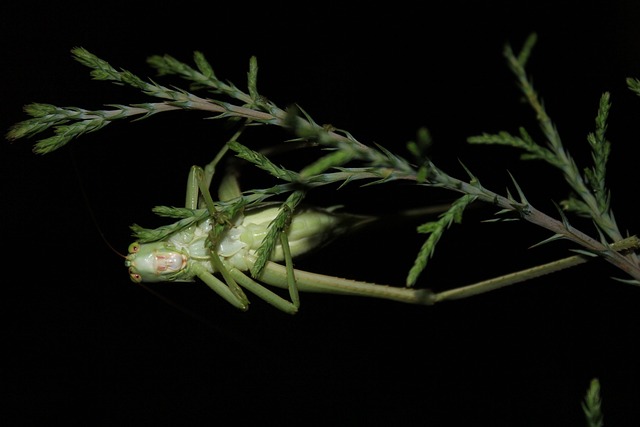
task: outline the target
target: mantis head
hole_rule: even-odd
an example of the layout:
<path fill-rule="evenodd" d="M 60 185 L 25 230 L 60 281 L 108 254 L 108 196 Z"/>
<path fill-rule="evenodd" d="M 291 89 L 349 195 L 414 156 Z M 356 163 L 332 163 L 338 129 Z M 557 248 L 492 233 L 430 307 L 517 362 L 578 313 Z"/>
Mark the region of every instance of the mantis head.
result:
<path fill-rule="evenodd" d="M 144 282 L 175 281 L 177 276 L 187 265 L 187 257 L 167 242 L 161 241 L 142 244 L 138 242 L 132 243 L 128 249 L 128 255 L 126 256 L 125 265 L 128 269 L 131 280 L 137 283 Z"/>

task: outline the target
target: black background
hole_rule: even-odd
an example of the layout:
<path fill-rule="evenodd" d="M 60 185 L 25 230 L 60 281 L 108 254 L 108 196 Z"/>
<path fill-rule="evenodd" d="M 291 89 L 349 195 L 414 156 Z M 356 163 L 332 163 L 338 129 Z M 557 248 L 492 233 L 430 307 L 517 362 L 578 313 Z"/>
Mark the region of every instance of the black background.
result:
<path fill-rule="evenodd" d="M 123 253 L 130 241 L 129 224 L 160 225 L 150 207 L 182 204 L 188 167 L 209 161 L 230 132 L 221 121 L 206 120 L 196 111 L 157 115 L 142 121 L 115 123 L 45 157 L 31 153 L 31 140 L 2 144 L 2 187 L 4 340 L 3 401 L 10 408 L 0 416 L 19 418 L 3 425 L 47 425 L 54 421 L 87 425 L 285 425 L 584 426 L 580 404 L 591 378 L 600 378 L 607 426 L 634 426 L 640 424 L 637 311 L 640 289 L 609 280 L 620 273 L 605 263 L 594 263 L 470 299 L 426 307 L 352 297 L 303 294 L 301 311 L 291 318 L 254 297 L 249 312 L 236 312 L 200 283 L 153 285 L 168 302 L 129 281 L 121 260 L 101 238 Z M 81 45 L 114 65 L 155 79 L 145 60 L 149 55 L 167 53 L 188 63 L 194 50 L 202 51 L 220 76 L 244 89 L 249 57 L 256 54 L 260 68 L 258 89 L 282 108 L 297 102 L 317 121 L 348 130 L 363 143 L 378 143 L 401 155 L 419 127 L 428 126 L 435 140 L 434 162 L 454 176 L 464 177 L 461 161 L 490 189 L 504 194 L 513 173 L 533 205 L 555 216 L 554 202 L 568 195 L 560 174 L 543 163 L 521 163 L 515 150 L 467 145 L 468 136 L 526 126 L 540 140 L 533 114 L 526 108 L 501 53 L 506 42 L 518 48 L 532 30 L 540 36 L 528 67 L 565 144 L 581 167 L 591 165 L 586 136 L 592 130 L 600 93 L 611 90 L 613 106 L 608 130 L 613 147 L 608 171 L 613 208 L 621 228 L 635 233 L 637 164 L 635 156 L 640 100 L 625 87 L 625 77 L 640 77 L 640 9 L 633 1 L 478 2 L 451 1 L 444 5 L 381 4 L 347 7 L 339 3 L 236 5 L 210 3 L 135 6 L 110 2 L 85 4 L 3 5 L 1 127 L 26 119 L 20 108 L 31 101 L 98 109 L 105 104 L 147 102 L 149 98 L 130 89 L 90 80 L 88 70 L 71 58 L 70 49 Z M 418 286 L 444 290 L 565 256 L 570 246 L 563 242 L 527 249 L 550 234 L 525 222 L 481 223 L 494 214 L 491 207 L 472 210 L 446 235 Z M 355 234 L 296 264 L 301 269 L 365 280 L 401 285 L 423 238 L 413 233 L 417 223 L 405 222 Z M 318 203 L 343 203 L 350 212 L 378 213 L 450 200 L 453 194 L 398 185 L 362 189 L 353 184 L 337 192 L 320 190 L 311 200 Z M 247 133 L 243 142 L 257 148 L 289 137 L 282 130 L 261 128 Z M 575 220 L 587 232 L 592 225 Z M 246 180 L 262 178 L 247 171 Z"/>

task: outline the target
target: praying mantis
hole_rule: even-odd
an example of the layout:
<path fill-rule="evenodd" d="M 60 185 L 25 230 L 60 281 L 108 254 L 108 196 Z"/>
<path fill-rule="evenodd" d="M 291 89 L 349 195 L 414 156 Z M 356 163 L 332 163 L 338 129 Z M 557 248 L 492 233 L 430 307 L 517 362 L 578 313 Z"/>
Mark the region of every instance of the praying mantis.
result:
<path fill-rule="evenodd" d="M 268 229 L 283 206 L 276 203 L 262 203 L 257 207 L 229 209 L 230 214 L 222 213 L 224 207 L 242 206 L 243 200 L 235 174 L 225 174 L 218 191 L 219 203 L 213 201 L 209 190 L 220 154 L 213 161 L 204 167 L 192 166 L 187 180 L 186 207 L 193 215 L 178 222 L 159 238 L 155 237 L 137 241 L 130 245 L 125 261 L 131 280 L 138 283 L 163 281 L 188 282 L 198 278 L 231 305 L 243 311 L 249 309 L 249 301 L 243 289 L 248 291 L 285 313 L 295 314 L 300 306 L 299 291 L 352 295 L 386 299 L 407 303 L 429 305 L 434 302 L 433 293 L 427 289 L 402 288 L 317 274 L 293 268 L 293 258 L 324 245 L 339 235 L 373 221 L 370 217 L 340 213 L 331 208 L 303 207 L 293 213 L 290 223 L 280 232 L 279 243 L 274 247 L 269 260 L 256 278 L 247 273 L 256 264 L 256 252 L 262 244 Z M 259 282 L 288 290 L 290 300 L 285 299 Z"/>
<path fill-rule="evenodd" d="M 143 229 L 134 227 L 135 235 L 152 235 L 131 243 L 124 263 L 133 282 L 193 282 L 198 278 L 227 302 L 241 311 L 249 310 L 249 300 L 244 291 L 248 291 L 285 313 L 296 314 L 300 307 L 299 291 L 370 297 L 412 304 L 430 305 L 447 300 L 464 298 L 500 288 L 581 264 L 587 261 L 584 255 L 577 255 L 468 285 L 437 293 L 425 288 L 400 287 L 347 279 L 300 270 L 293 267 L 293 258 L 313 251 L 329 243 L 340 235 L 366 225 L 376 218 L 338 212 L 336 208 L 302 207 L 294 212 L 289 223 L 279 234 L 279 243 L 272 248 L 269 260 L 255 277 L 250 273 L 256 265 L 257 253 L 280 210 L 288 208 L 278 202 L 262 202 L 255 206 L 246 207 L 236 174 L 229 173 L 224 176 L 218 190 L 219 201 L 214 203 L 209 190 L 217 164 L 226 150 L 226 145 L 214 160 L 204 167 L 192 166 L 187 181 L 185 208 L 191 215 L 158 232 L 142 233 Z M 632 237 L 615 244 L 616 251 L 638 246 L 638 238 Z M 289 291 L 289 301 L 259 282 Z M 431 213 L 447 210 L 444 205 L 431 208 Z"/>

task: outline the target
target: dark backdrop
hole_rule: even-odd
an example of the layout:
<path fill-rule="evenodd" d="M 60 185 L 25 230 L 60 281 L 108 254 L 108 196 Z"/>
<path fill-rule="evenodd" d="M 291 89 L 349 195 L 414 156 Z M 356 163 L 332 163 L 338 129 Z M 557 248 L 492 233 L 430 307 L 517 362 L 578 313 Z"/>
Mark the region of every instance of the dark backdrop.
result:
<path fill-rule="evenodd" d="M 601 379 L 607 426 L 634 426 L 640 422 L 637 311 L 640 289 L 610 280 L 620 272 L 598 262 L 469 299 L 426 308 L 361 298 L 303 294 L 301 311 L 291 318 L 254 297 L 249 312 L 237 312 L 201 284 L 153 285 L 164 300 L 129 281 L 121 260 L 102 239 L 123 253 L 130 242 L 129 224 L 160 225 L 150 207 L 182 204 L 188 167 L 209 161 L 229 132 L 221 121 L 204 120 L 200 113 L 178 112 L 109 126 L 45 157 L 31 153 L 32 141 L 1 144 L 4 253 L 5 351 L 3 400 L 18 419 L 4 425 L 46 425 L 55 420 L 86 425 L 173 425 L 236 424 L 283 425 L 584 426 L 580 403 L 592 377 Z M 145 102 L 149 99 L 133 90 L 90 80 L 87 70 L 71 58 L 70 49 L 80 45 L 117 66 L 154 78 L 144 58 L 165 52 L 188 63 L 194 50 L 202 50 L 220 76 L 243 88 L 250 55 L 256 55 L 260 68 L 258 89 L 281 107 L 297 102 L 318 122 L 346 129 L 366 144 L 378 143 L 399 154 L 421 125 L 430 128 L 435 141 L 433 161 L 454 176 L 464 177 L 463 162 L 487 187 L 503 194 L 511 183 L 507 170 L 515 176 L 532 203 L 555 217 L 554 204 L 568 194 L 558 172 L 540 163 L 522 163 L 513 149 L 467 146 L 467 136 L 527 126 L 535 134 L 535 124 L 501 55 L 505 42 L 518 48 L 532 30 L 540 36 L 528 68 L 568 148 L 582 167 L 591 164 L 585 135 L 592 131 L 600 93 L 611 90 L 613 105 L 608 133 L 613 145 L 609 170 L 613 209 L 623 230 L 635 231 L 636 136 L 640 102 L 625 86 L 625 77 L 640 77 L 640 10 L 633 2 L 569 1 L 541 2 L 451 2 L 436 6 L 396 3 L 361 7 L 327 3 L 242 5 L 209 3 L 136 6 L 115 3 L 2 5 L 2 128 L 26 118 L 20 108 L 31 101 L 97 109 L 104 104 Z M 491 207 L 473 210 L 446 235 L 418 286 L 444 290 L 565 256 L 570 246 L 563 242 L 527 249 L 550 234 L 525 222 L 482 223 L 494 214 Z M 410 220 L 359 233 L 299 262 L 299 268 L 358 279 L 401 285 L 422 240 Z M 369 189 L 351 185 L 338 192 L 317 192 L 314 202 L 343 203 L 351 211 L 377 213 L 451 200 L 452 194 L 397 185 Z M 252 131 L 244 142 L 257 147 L 288 138 L 282 131 Z"/>

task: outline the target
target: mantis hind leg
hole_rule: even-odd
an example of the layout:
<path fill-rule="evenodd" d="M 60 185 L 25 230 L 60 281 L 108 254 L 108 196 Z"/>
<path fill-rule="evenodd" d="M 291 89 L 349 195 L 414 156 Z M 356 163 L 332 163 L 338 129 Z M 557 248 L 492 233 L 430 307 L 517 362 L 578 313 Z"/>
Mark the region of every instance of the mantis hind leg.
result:
<path fill-rule="evenodd" d="M 284 312 L 290 314 L 296 314 L 300 305 L 298 300 L 293 302 L 289 301 L 257 282 L 246 274 L 235 268 L 231 268 L 230 273 L 238 283 L 240 283 L 243 287 L 271 305 Z"/>
<path fill-rule="evenodd" d="M 210 288 L 233 306 L 243 311 L 247 310 L 249 306 L 249 302 L 246 296 L 243 298 L 238 298 L 238 294 L 232 291 L 229 286 L 212 274 L 199 264 L 195 264 L 194 268 L 196 275 Z"/>
<path fill-rule="evenodd" d="M 245 288 L 266 302 L 286 313 L 291 314 L 296 314 L 300 306 L 299 292 L 287 236 L 285 231 L 280 232 L 280 239 L 285 257 L 286 277 L 288 290 L 291 301 L 287 300 L 264 286 L 260 284 L 244 273 L 236 268 L 232 268 L 230 272 L 234 279 Z"/>

